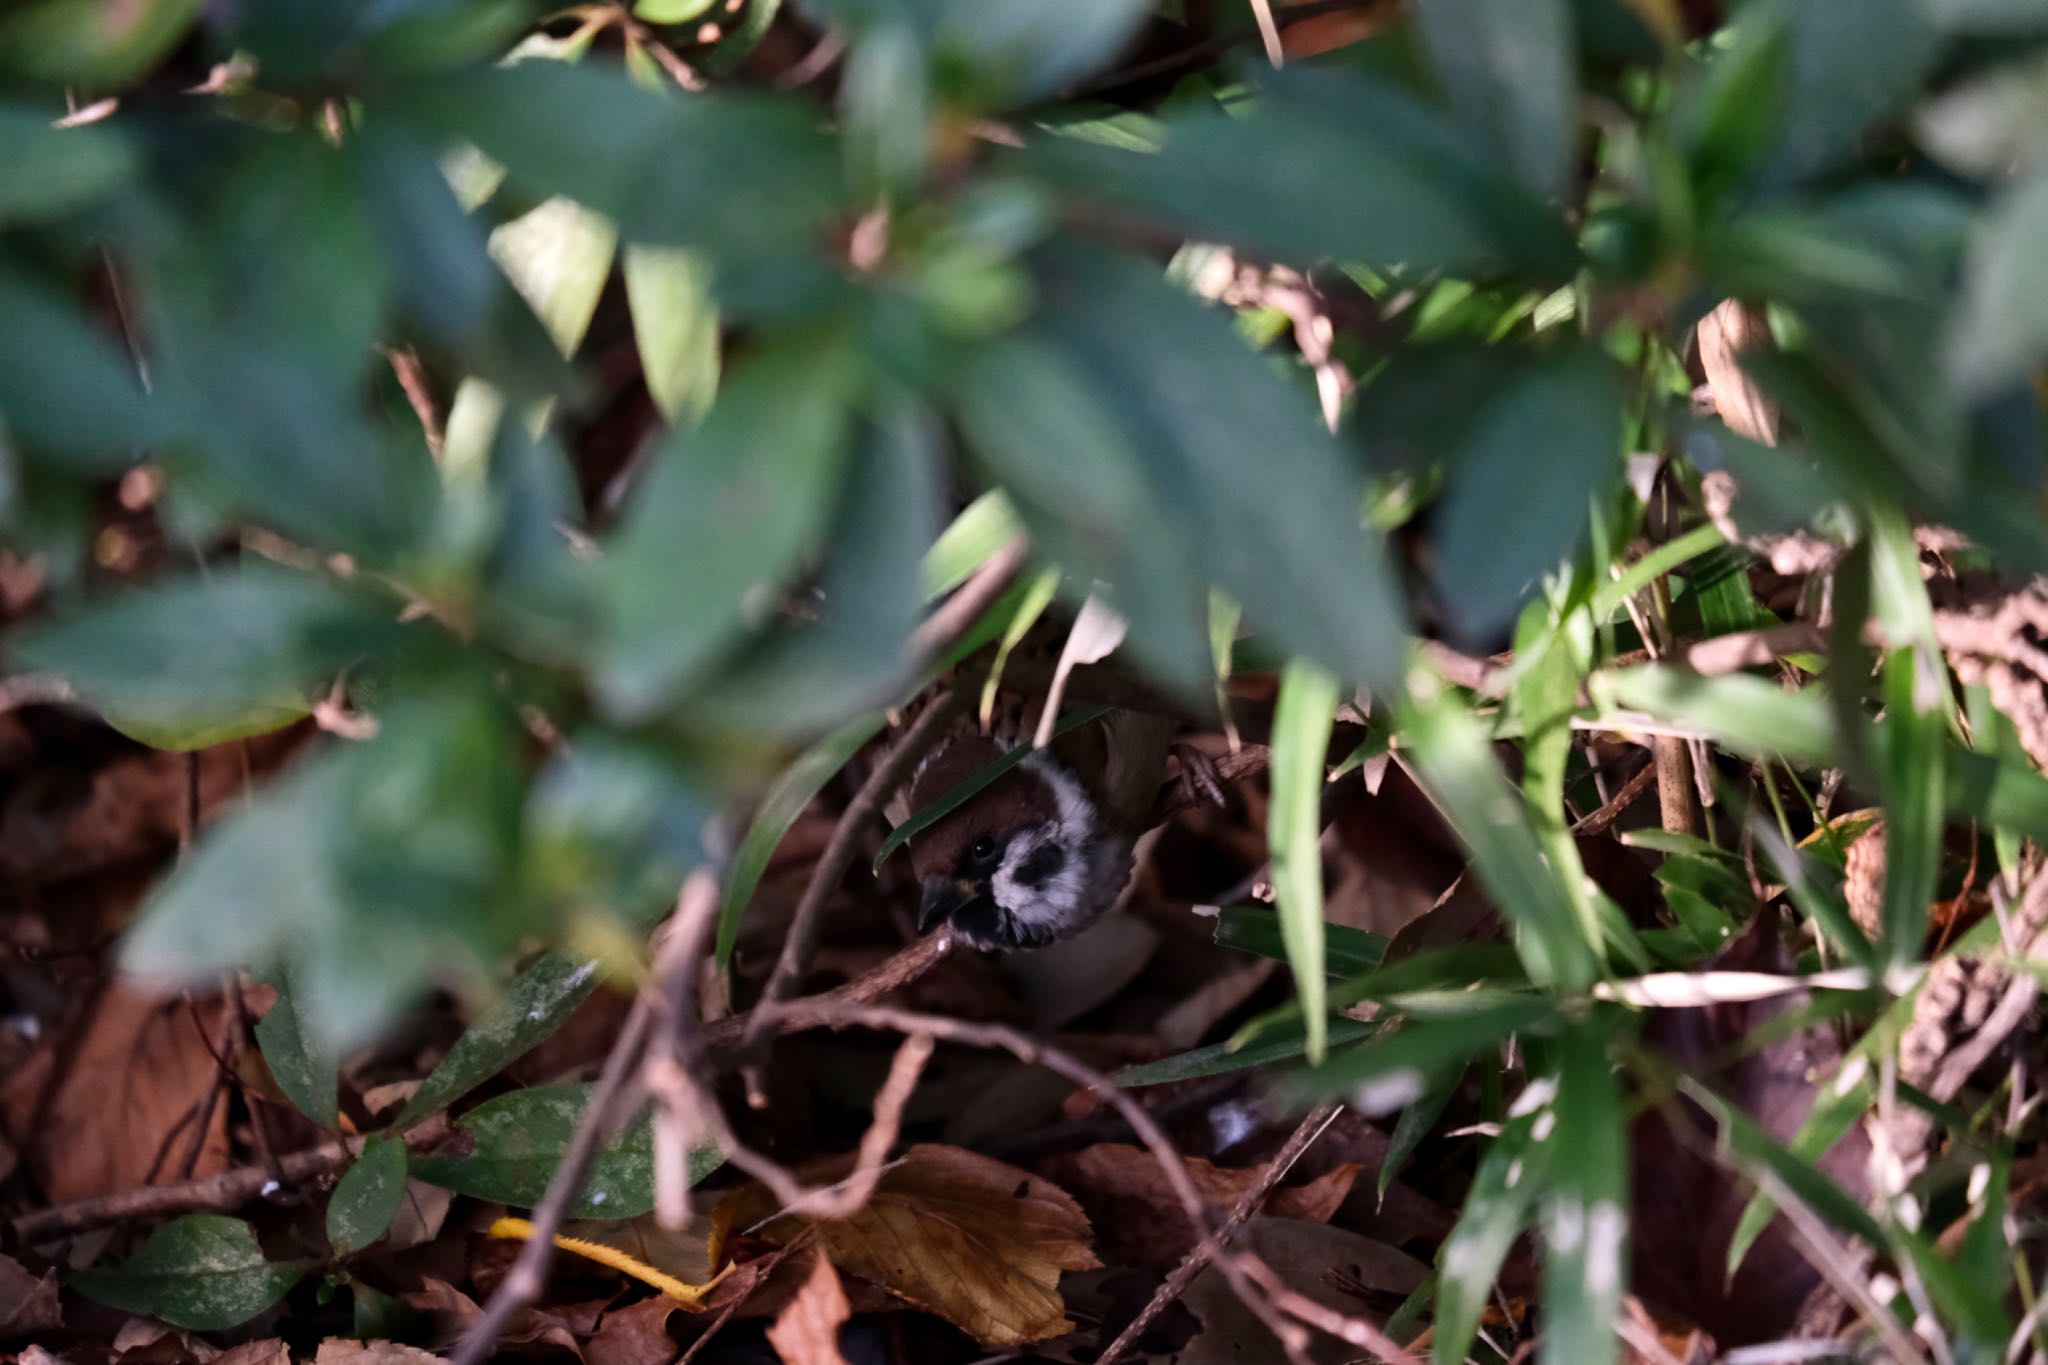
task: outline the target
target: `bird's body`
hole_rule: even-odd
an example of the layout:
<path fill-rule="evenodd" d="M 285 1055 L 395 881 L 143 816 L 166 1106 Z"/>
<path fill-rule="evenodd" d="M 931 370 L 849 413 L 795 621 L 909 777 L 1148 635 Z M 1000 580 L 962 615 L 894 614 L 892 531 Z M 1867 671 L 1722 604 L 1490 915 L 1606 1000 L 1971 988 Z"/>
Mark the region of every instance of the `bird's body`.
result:
<path fill-rule="evenodd" d="M 1118 710 L 1035 754 L 911 841 L 912 867 L 924 892 L 918 921 L 922 930 L 947 920 L 960 940 L 987 951 L 1037 947 L 1077 934 L 1113 906 L 1131 877 L 1134 846 L 1158 790 L 1175 726 L 1168 717 Z M 1008 746 L 987 736 L 965 733 L 942 743 L 918 770 L 907 791 L 907 808 L 921 808 L 1002 756 Z"/>

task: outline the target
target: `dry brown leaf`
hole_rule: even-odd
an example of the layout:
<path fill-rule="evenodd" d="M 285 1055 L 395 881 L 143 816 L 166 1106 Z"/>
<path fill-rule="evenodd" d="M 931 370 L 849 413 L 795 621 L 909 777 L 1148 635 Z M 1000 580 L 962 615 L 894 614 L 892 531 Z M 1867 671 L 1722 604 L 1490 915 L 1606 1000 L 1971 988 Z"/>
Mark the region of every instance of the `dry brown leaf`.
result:
<path fill-rule="evenodd" d="M 334 1338 L 321 1342 L 313 1365 L 439 1365 L 440 1358 L 427 1351 L 385 1340 L 366 1342 Z M 289 1365 L 287 1356 L 279 1365 Z M 223 1365 L 224 1358 L 215 1365 Z"/>
<path fill-rule="evenodd" d="M 39 1054 L 10 1079 L 2 1096 L 8 1129 L 24 1147 L 23 1158 L 49 1201 L 56 1205 L 176 1180 L 193 1135 L 192 1116 L 212 1092 L 217 1066 L 211 1049 L 222 1035 L 224 1003 L 212 999 L 189 1006 L 185 1000 L 147 995 L 116 980 L 100 995 L 91 1013 L 74 1027 L 76 1050 L 35 1126 L 63 1044 Z M 215 1104 L 192 1175 L 203 1176 L 223 1171 L 229 1163 L 226 1104 Z"/>
<path fill-rule="evenodd" d="M 818 1223 L 797 1214 L 776 1218 L 761 1230 L 768 1239 L 783 1243 L 813 1228 L 834 1265 L 879 1283 L 907 1301 L 945 1319 L 991 1348 L 1023 1345 L 1071 1330 L 1058 1289 L 1060 1271 L 1096 1267 L 1088 1221 L 1074 1200 L 1052 1183 L 1025 1171 L 960 1148 L 927 1144 L 911 1147 L 900 1163 L 883 1174 L 868 1205 L 847 1219 Z M 771 1195 L 758 1185 L 736 1190 L 727 1198 L 739 1228 L 748 1228 L 780 1212 Z M 810 1163 L 800 1171 L 807 1183 L 822 1184 L 841 1180 L 853 1169 L 851 1156 Z"/>
<path fill-rule="evenodd" d="M 768 1340 L 786 1365 L 847 1365 L 839 1346 L 839 1332 L 850 1316 L 848 1301 L 828 1256 L 815 1250 L 810 1253 L 811 1267 L 800 1290 L 767 1330 Z"/>
<path fill-rule="evenodd" d="M 0 1256 L 0 1341 L 56 1329 L 62 1322 L 57 1278 L 53 1270 L 38 1278 L 10 1257 Z"/>
<path fill-rule="evenodd" d="M 583 1305 L 568 1305 L 547 1309 L 529 1308 L 521 1310 L 499 1335 L 502 1348 L 558 1349 L 582 1358 L 580 1338 L 590 1335 L 596 1326 L 598 1311 Z M 428 1314 L 440 1339 L 453 1341 L 482 1316 L 482 1310 L 476 1302 L 446 1282 L 428 1275 L 423 1278 L 421 1290 L 404 1295 L 406 1303 Z"/>
<path fill-rule="evenodd" d="M 1103 1143 L 1082 1150 L 1061 1161 L 1055 1170 L 1084 1205 L 1101 1234 L 1105 1252 L 1114 1262 L 1163 1269 L 1179 1263 L 1195 1247 L 1196 1235 L 1157 1161 L 1147 1150 L 1132 1145 Z M 1302 1185 L 1277 1187 L 1268 1198 L 1262 1212 L 1272 1217 L 1327 1223 L 1347 1197 L 1362 1168 L 1356 1163 L 1345 1163 Z M 1260 1177 L 1264 1168 L 1225 1168 L 1194 1157 L 1185 1161 L 1194 1186 L 1211 1208 L 1224 1212 L 1233 1207 Z"/>
<path fill-rule="evenodd" d="M 606 1312 L 597 1331 L 584 1346 L 586 1365 L 668 1365 L 679 1355 L 677 1343 L 667 1330 L 669 1318 L 683 1306 L 678 1301 L 661 1294 L 656 1295 Z"/>
<path fill-rule="evenodd" d="M 1269 1265 L 1283 1282 L 1326 1307 L 1382 1322 L 1390 1312 L 1429 1277 L 1430 1267 L 1394 1247 L 1343 1229 L 1291 1219 L 1253 1218 L 1243 1228 L 1240 1244 Z M 1181 1365 L 1266 1365 L 1281 1358 L 1280 1346 L 1231 1290 L 1217 1268 L 1211 1264 L 1191 1284 L 1183 1301 L 1204 1328 L 1179 1358 Z M 1317 1365 L 1338 1365 L 1359 1360 L 1358 1348 L 1319 1333 L 1310 1344 L 1309 1359 Z"/>
<path fill-rule="evenodd" d="M 287 1344 L 283 1340 L 275 1338 L 237 1345 L 211 1360 L 210 1365 L 291 1365 L 292 1358 Z M 372 1365 L 372 1362 L 362 1361 L 357 1365 Z M 323 1347 L 322 1362 L 326 1360 Z M 387 1365 L 398 1365 L 395 1360 Z"/>

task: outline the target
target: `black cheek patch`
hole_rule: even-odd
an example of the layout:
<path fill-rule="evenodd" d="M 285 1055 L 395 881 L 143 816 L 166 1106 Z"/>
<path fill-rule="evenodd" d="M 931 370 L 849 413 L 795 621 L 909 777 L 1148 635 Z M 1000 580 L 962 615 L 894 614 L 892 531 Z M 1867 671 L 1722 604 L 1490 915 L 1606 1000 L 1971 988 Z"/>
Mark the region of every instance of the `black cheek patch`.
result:
<path fill-rule="evenodd" d="M 970 941 L 1008 946 L 1008 938 L 1003 921 L 1007 918 L 996 904 L 988 897 L 977 897 L 954 913 L 950 921 Z"/>
<path fill-rule="evenodd" d="M 1047 842 L 1041 844 L 1025 857 L 1012 874 L 1015 881 L 1024 888 L 1037 889 L 1061 871 L 1065 861 L 1065 853 L 1056 843 Z"/>

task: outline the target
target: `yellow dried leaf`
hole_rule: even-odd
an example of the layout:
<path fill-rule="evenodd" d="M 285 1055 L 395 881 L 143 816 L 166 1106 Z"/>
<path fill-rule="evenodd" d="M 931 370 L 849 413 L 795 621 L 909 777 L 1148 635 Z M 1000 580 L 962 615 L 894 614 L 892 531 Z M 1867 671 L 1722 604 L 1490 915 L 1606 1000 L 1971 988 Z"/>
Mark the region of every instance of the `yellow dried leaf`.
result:
<path fill-rule="evenodd" d="M 877 1283 L 912 1304 L 944 1318 L 990 1348 L 1018 1346 L 1071 1331 L 1057 1284 L 1062 1271 L 1096 1268 L 1088 1221 L 1076 1202 L 1061 1189 L 1031 1173 L 960 1148 L 929 1144 L 914 1146 L 881 1177 L 868 1204 L 844 1220 L 820 1221 L 781 1211 L 767 1190 L 755 1184 L 731 1191 L 721 1212 L 743 1229 L 762 1224 L 759 1235 L 784 1244 L 812 1229 L 833 1265 Z M 846 1178 L 854 1165 L 850 1154 L 808 1164 L 799 1172 L 806 1182 L 820 1186 Z"/>
<path fill-rule="evenodd" d="M 709 1273 L 710 1257 L 700 1240 L 666 1233 L 650 1217 L 606 1223 L 571 1223 L 552 1239 L 559 1249 L 598 1263 L 647 1284 L 694 1311 L 703 1309 L 703 1296 L 720 1283 L 733 1268 L 730 1264 L 715 1274 Z M 506 1216 L 495 1221 L 489 1229 L 490 1236 L 527 1241 L 534 1232 L 529 1220 Z M 683 1278 L 677 1272 L 695 1276 L 697 1283 Z"/>

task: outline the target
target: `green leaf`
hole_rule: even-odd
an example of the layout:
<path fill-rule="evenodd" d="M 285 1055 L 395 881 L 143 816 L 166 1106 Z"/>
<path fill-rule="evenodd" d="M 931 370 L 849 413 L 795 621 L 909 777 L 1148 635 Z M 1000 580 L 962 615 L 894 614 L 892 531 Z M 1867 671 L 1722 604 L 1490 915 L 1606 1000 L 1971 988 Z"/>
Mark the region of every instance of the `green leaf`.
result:
<path fill-rule="evenodd" d="M 1382 1199 L 1409 1159 L 1431 1133 L 1458 1089 L 1464 1072 L 1447 1073 L 1447 1080 L 1434 1085 L 1420 1098 L 1403 1107 L 1388 1141 L 1376 1182 L 1376 1193 Z"/>
<path fill-rule="evenodd" d="M 277 991 L 277 1001 L 255 1026 L 256 1041 L 273 1079 L 300 1112 L 322 1128 L 331 1131 L 337 1130 L 339 1054 L 315 1043 L 315 1031 L 290 983 L 290 971 L 279 972 L 272 983 Z"/>
<path fill-rule="evenodd" d="M 191 1214 L 158 1228 L 138 1255 L 119 1267 L 89 1269 L 73 1273 L 69 1286 L 102 1304 L 193 1330 L 216 1331 L 234 1327 L 269 1308 L 303 1277 L 304 1267 L 267 1261 L 248 1224 L 235 1219 L 211 1214 Z"/>
<path fill-rule="evenodd" d="M 1047 271 L 1043 328 L 1122 432 L 1149 487 L 1144 502 L 1161 509 L 1187 563 L 1198 567 L 1177 594 L 1187 604 L 1191 686 L 1207 687 L 1214 673 L 1206 644 L 1210 587 L 1227 591 L 1262 637 L 1351 681 L 1391 686 L 1401 674 L 1403 612 L 1377 535 L 1363 529 L 1364 488 L 1340 448 L 1306 402 L 1242 344 L 1224 319 L 1134 262 L 1075 252 Z M 1133 584 L 1111 577 L 1113 603 L 1132 625 L 1135 645 L 1145 624 L 1123 598 Z M 1080 465 L 1075 447 L 1034 449 L 1032 459 Z M 1071 506 L 1059 509 L 1073 518 L 1115 515 L 1114 509 Z M 1144 563 L 1145 574 L 1173 575 L 1170 561 Z"/>
<path fill-rule="evenodd" d="M 2014 36 L 2035 34 L 2048 27 L 2048 0 L 1928 0 L 1927 8 L 1936 23 L 1952 32 L 1990 36 Z"/>
<path fill-rule="evenodd" d="M 1543 1277 L 1543 1362 L 1547 1365 L 1606 1365 L 1617 1358 L 1619 1338 L 1616 1328 L 1625 1287 L 1629 1197 L 1628 1126 L 1618 1086 L 1607 1059 L 1604 1027 L 1596 1021 L 1571 1028 L 1559 1042 L 1554 1134 L 1546 1136 L 1547 1189 L 1542 1211 L 1546 1250 Z"/>
<path fill-rule="evenodd" d="M 114 474 L 130 466 L 158 435 L 155 414 L 140 385 L 133 362 L 100 330 L 87 324 L 70 300 L 28 278 L 0 269 L 0 313 L 8 322 L 0 331 L 0 409 L 11 438 L 39 452 L 68 457 L 89 473 Z"/>
<path fill-rule="evenodd" d="M 688 424 L 701 418 L 715 397 L 721 365 L 719 316 L 710 296 L 710 271 L 699 257 L 683 249 L 628 245 L 623 252 L 623 275 L 634 331 L 649 392 L 664 417 L 671 423 Z"/>
<path fill-rule="evenodd" d="M 1590 347 L 1561 351 L 1515 372 L 1508 386 L 1490 396 L 1457 450 L 1442 499 L 1436 551 L 1443 566 L 1434 579 L 1456 629 L 1473 640 L 1496 634 L 1510 623 L 1532 581 L 1575 550 L 1588 522 L 1590 501 L 1602 495 L 1619 476 L 1622 438 L 1622 393 L 1614 365 Z"/>
<path fill-rule="evenodd" d="M 413 1177 L 477 1198 L 528 1208 L 539 1203 L 583 1117 L 594 1086 L 574 1083 L 547 1085 L 513 1092 L 469 1111 L 456 1126 L 474 1141 L 468 1156 L 417 1156 L 412 1162 Z M 653 1144 L 650 1122 L 644 1115 L 600 1151 L 578 1201 L 571 1206 L 572 1216 L 593 1219 L 625 1219 L 640 1216 L 653 1208 Z M 688 1168 L 692 1185 L 717 1168 L 723 1159 L 713 1147 L 692 1152 Z"/>
<path fill-rule="evenodd" d="M 108 196 L 132 181 L 138 166 L 132 148 L 120 129 L 94 124 L 69 129 L 54 128 L 47 112 L 0 104 L 0 156 L 9 171 L 0 184 L 0 225 L 52 218 Z"/>
<path fill-rule="evenodd" d="M 1839 761 L 1837 731 L 1823 691 L 1816 686 L 1789 693 L 1770 680 L 1746 675 L 1703 677 L 1667 666 L 1651 665 L 1596 674 L 1589 684 L 1596 696 L 1609 695 L 1620 705 L 1682 727 L 1746 757 L 1782 759 L 1802 765 L 1826 766 Z"/>
<path fill-rule="evenodd" d="M 716 0 L 636 0 L 633 10 L 635 17 L 655 24 L 681 24 L 697 18 L 712 8 Z"/>
<path fill-rule="evenodd" d="M 937 599 L 966 581 L 984 562 L 1023 533 L 1023 529 L 1009 500 L 999 489 L 980 494 L 955 517 L 927 552 L 923 566 L 923 587 L 926 600 Z"/>
<path fill-rule="evenodd" d="M 395 636 L 397 627 L 329 581 L 280 570 L 218 571 L 110 596 L 77 615 L 31 628 L 15 638 L 8 653 L 18 666 L 62 676 L 118 725 L 167 748 L 195 748 L 232 736 L 275 730 L 307 713 L 305 690 Z"/>
<path fill-rule="evenodd" d="M 758 352 L 732 376 L 701 426 L 671 439 L 617 535 L 601 579 L 608 612 L 598 666 L 598 688 L 609 709 L 624 719 L 646 718 L 665 706 L 743 636 L 749 599 L 784 585 L 825 526 L 839 489 L 858 374 L 857 358 L 840 338 L 786 343 Z"/>
<path fill-rule="evenodd" d="M 876 870 L 898 849 L 1024 761 L 1034 750 L 1030 744 L 1019 744 L 915 812 L 892 831 L 876 855 L 873 865 Z M 1105 705 L 1089 704 L 1068 708 L 1061 716 L 1052 734 L 1057 738 L 1108 714 L 1112 708 Z"/>
<path fill-rule="evenodd" d="M 1983 397 L 2023 380 L 2048 352 L 2048 267 L 2037 248 L 2048 228 L 2048 177 L 2038 176 L 2007 192 L 1977 226 L 1959 306 L 1945 347 L 1948 377 L 1968 395 Z"/>
<path fill-rule="evenodd" d="M 1279 961 L 1288 961 L 1280 918 L 1269 908 L 1256 905 L 1223 906 L 1218 915 L 1214 942 L 1219 946 L 1245 951 Z M 1365 974 L 1379 968 L 1389 943 L 1383 935 L 1326 922 L 1323 926 L 1323 958 L 1328 974 L 1341 977 Z"/>
<path fill-rule="evenodd" d="M 1492 146 L 1519 180 L 1539 194 L 1552 197 L 1564 190 L 1571 170 L 1577 119 L 1576 39 L 1572 9 L 1566 0 L 1421 0 L 1415 11 L 1428 52 L 1460 118 L 1474 133 Z"/>
<path fill-rule="evenodd" d="M 1938 61 L 1944 46 L 1921 0 L 1868 0 L 1854 8 L 1792 0 L 1771 0 L 1744 10 L 1743 23 L 1784 23 L 1791 55 L 1785 84 L 1790 96 L 1782 107 L 1773 153 L 1765 169 L 1766 178 L 1778 184 L 1807 177 L 1853 157 L 1865 130 L 1906 101 Z"/>
<path fill-rule="evenodd" d="M 1495 992 L 1491 997 L 1471 996 L 1464 999 L 1440 1001 L 1441 1011 L 1422 1021 L 1408 1020 L 1399 1029 L 1383 1029 L 1365 1042 L 1332 1053 L 1325 1063 L 1294 1074 L 1287 1083 L 1298 1094 L 1323 1096 L 1352 1093 L 1354 1103 L 1373 1110 L 1390 1109 L 1423 1097 L 1445 1068 L 1461 1066 L 1514 1033 L 1550 1023 L 1556 1016 L 1554 1003 L 1542 997 Z"/>
<path fill-rule="evenodd" d="M 491 232 L 489 252 L 535 312 L 564 356 L 573 356 L 587 330 L 610 273 L 618 238 L 611 223 L 567 198 L 556 197 Z"/>
<path fill-rule="evenodd" d="M 97 0 L 29 0 L 0 19 L 0 72 L 47 83 L 74 85 L 103 90 L 123 86 L 150 69 L 181 40 L 201 11 L 203 0 L 140 0 L 113 12 Z"/>
<path fill-rule="evenodd" d="M 327 1236 L 335 1251 L 345 1256 L 366 1248 L 383 1236 L 403 1203 L 408 1171 L 407 1149 L 403 1140 L 375 1135 L 367 1140 L 359 1157 L 337 1184 L 326 1210 Z"/>
<path fill-rule="evenodd" d="M 551 1037 L 575 1009 L 602 985 L 597 963 L 547 953 L 520 972 L 504 992 L 464 1031 L 405 1105 L 393 1123 L 394 1130 L 402 1130 L 447 1107 Z"/>
<path fill-rule="evenodd" d="M 1266 79 L 1267 93 L 1252 108 L 1179 112 L 1165 120 L 1165 148 L 1150 155 L 1060 138 L 1027 154 L 1058 186 L 1170 224 L 1190 239 L 1243 246 L 1273 258 L 1302 261 L 1332 258 L 1378 268 L 1399 266 L 1419 276 L 1435 269 L 1461 276 L 1489 273 L 1510 261 L 1547 280 L 1562 282 L 1573 267 L 1577 252 L 1561 218 L 1497 172 L 1488 155 L 1452 123 L 1392 87 L 1349 72 L 1295 68 Z"/>
<path fill-rule="evenodd" d="M 1152 10 L 1151 0 L 1041 0 L 1029 5 L 951 5 L 942 8 L 933 41 L 938 57 L 967 66 L 978 93 L 995 107 L 1056 92 L 1065 83 L 1113 60 Z"/>
<path fill-rule="evenodd" d="M 982 726 L 986 730 L 990 725 L 1004 670 L 1013 651 L 1037 623 L 1054 599 L 1062 580 L 1059 569 L 1046 569 L 1028 581 L 1016 611 L 1002 632 L 980 696 L 979 713 Z"/>
<path fill-rule="evenodd" d="M 1903 966 L 1918 959 L 1927 930 L 1928 907 L 1934 899 L 1939 873 L 1944 822 L 1947 671 L 1941 656 L 1912 648 L 1895 651 L 1884 663 L 1885 717 L 1883 723 L 1891 741 L 1884 746 L 1881 782 L 1885 814 L 1885 856 L 1880 945 L 1891 964 Z"/>
<path fill-rule="evenodd" d="M 1313 665 L 1298 661 L 1289 665 L 1281 680 L 1272 739 L 1268 841 L 1280 932 L 1308 1028 L 1307 1057 L 1312 1065 L 1323 1061 L 1325 1052 L 1326 997 L 1320 803 L 1325 780 L 1325 759 L 1338 698 L 1337 680 Z"/>
<path fill-rule="evenodd" d="M 1195 1049 L 1156 1061 L 1127 1068 L 1112 1077 L 1119 1088 L 1152 1085 L 1219 1075 L 1301 1057 L 1307 1048 L 1308 1031 L 1298 1018 L 1248 1044 L 1232 1040 Z M 1371 1036 L 1378 1026 L 1336 1014 L 1327 1018 L 1322 1030 L 1331 1046 L 1339 1047 Z"/>
<path fill-rule="evenodd" d="M 1430 795 L 1473 856 L 1473 866 L 1484 886 L 1515 923 L 1517 947 L 1533 981 L 1566 988 L 1584 988 L 1595 976 L 1596 958 L 1568 889 L 1561 884 L 1559 872 L 1546 862 L 1521 795 L 1504 777 L 1485 732 L 1451 693 L 1415 692 L 1409 701 L 1405 723 L 1419 776 Z"/>
<path fill-rule="evenodd" d="M 790 828 L 830 778 L 884 726 L 884 716 L 871 713 L 852 720 L 810 747 L 791 764 L 764 796 L 732 861 L 722 899 L 714 957 L 721 971 L 729 967 L 738 936 L 740 921 L 775 851 Z"/>
<path fill-rule="evenodd" d="M 1530 1082 L 1509 1112 L 1508 1120 L 1481 1160 L 1458 1221 L 1441 1249 L 1432 1343 L 1433 1365 L 1463 1365 L 1493 1291 L 1500 1266 L 1532 1213 L 1546 1163 L 1536 1145 L 1538 1123 L 1545 1124 L 1545 1135 L 1557 1119 L 1551 1108 L 1558 1090 L 1554 1080 L 1546 1078 Z"/>

